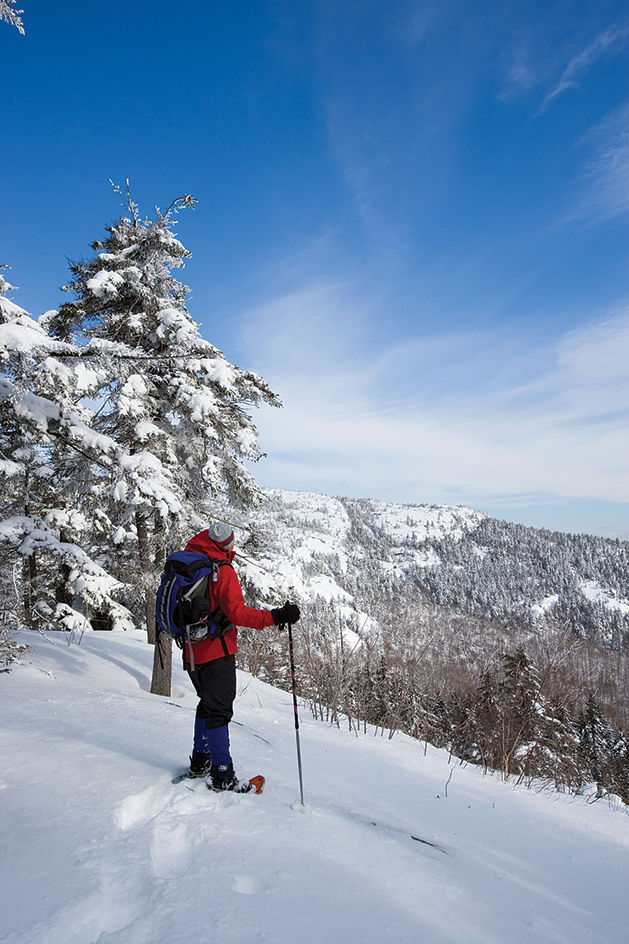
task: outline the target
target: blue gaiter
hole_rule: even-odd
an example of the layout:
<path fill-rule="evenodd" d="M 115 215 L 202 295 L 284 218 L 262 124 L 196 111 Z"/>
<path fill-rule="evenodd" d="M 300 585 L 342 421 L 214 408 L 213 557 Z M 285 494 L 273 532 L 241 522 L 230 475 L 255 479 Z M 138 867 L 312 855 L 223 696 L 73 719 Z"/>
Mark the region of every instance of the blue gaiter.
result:
<path fill-rule="evenodd" d="M 194 750 L 206 754 L 211 754 L 209 739 L 208 741 L 208 730 L 205 726 L 205 719 L 195 716 L 194 739 Z"/>
<path fill-rule="evenodd" d="M 227 724 L 217 728 L 205 728 L 205 719 L 196 716 L 195 720 L 194 739 L 194 749 L 202 753 L 211 754 L 212 765 L 223 765 L 232 763 L 232 758 L 230 752 L 229 732 Z"/>

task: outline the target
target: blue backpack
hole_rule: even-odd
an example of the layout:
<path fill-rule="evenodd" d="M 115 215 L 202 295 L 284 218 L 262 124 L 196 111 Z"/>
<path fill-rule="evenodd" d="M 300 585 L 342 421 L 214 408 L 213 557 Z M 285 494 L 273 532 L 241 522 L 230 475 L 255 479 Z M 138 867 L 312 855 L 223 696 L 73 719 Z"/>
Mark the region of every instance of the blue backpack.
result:
<path fill-rule="evenodd" d="M 233 625 L 222 612 L 218 606 L 212 607 L 213 586 L 217 580 L 220 567 L 226 565 L 227 561 L 211 559 L 202 554 L 188 551 L 179 551 L 170 555 L 166 560 L 156 599 L 156 617 L 158 630 L 172 637 L 184 653 L 184 665 L 186 661 L 185 642 L 192 643 L 212 637 L 221 639 L 226 656 L 227 649 L 222 637 Z M 190 667 L 194 671 L 194 659 L 190 645 Z"/>

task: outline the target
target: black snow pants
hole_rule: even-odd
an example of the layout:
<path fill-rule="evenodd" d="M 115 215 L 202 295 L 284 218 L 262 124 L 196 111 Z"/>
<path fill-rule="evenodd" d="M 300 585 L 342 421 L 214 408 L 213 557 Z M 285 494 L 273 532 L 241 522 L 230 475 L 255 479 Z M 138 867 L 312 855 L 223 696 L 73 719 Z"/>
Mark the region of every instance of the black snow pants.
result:
<path fill-rule="evenodd" d="M 217 728 L 227 724 L 231 721 L 233 714 L 233 705 L 236 695 L 236 658 L 234 654 L 195 666 L 194 670 L 187 669 L 192 683 L 200 700 L 196 712 L 196 716 L 205 720 L 207 728 Z"/>

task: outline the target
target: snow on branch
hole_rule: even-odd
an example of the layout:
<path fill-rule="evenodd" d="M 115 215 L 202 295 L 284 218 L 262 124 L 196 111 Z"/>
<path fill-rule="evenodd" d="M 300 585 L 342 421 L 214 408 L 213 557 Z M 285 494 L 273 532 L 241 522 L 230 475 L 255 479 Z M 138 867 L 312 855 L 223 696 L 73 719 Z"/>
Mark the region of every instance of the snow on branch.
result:
<path fill-rule="evenodd" d="M 185 208 L 194 209 L 194 204 L 198 202 L 196 198 L 189 194 L 185 194 L 180 197 L 175 199 L 167 209 L 165 213 L 162 214 L 159 207 L 155 206 L 155 210 L 158 224 L 161 225 L 168 222 L 169 218 L 172 213 L 176 214 L 180 209 Z M 108 179 L 114 191 L 124 198 L 124 202 L 122 205 L 126 207 L 131 214 L 134 225 L 139 224 L 139 209 L 138 204 L 133 201 L 130 194 L 130 185 L 127 177 L 124 190 L 110 179 Z"/>
<path fill-rule="evenodd" d="M 28 391 L 19 392 L 11 381 L 0 377 L 0 401 L 9 400 L 17 416 L 33 425 L 40 434 L 51 436 L 102 468 L 110 471 L 116 466 L 132 488 L 125 488 L 124 495 L 119 488 L 114 488 L 114 497 L 120 500 L 129 500 L 134 504 L 142 504 L 144 499 L 154 499 L 159 503 L 160 513 L 178 515 L 183 508 L 170 483 L 170 477 L 159 458 L 152 453 L 140 452 L 130 455 L 111 437 L 92 428 L 75 411 L 64 411 L 57 403 Z"/>
<path fill-rule="evenodd" d="M 25 11 L 22 9 L 15 9 L 16 0 L 0 0 L 0 19 L 16 27 L 23 36 L 25 32 L 23 25 L 23 22 L 20 15 Z"/>
<path fill-rule="evenodd" d="M 124 198 L 124 202 L 122 205 L 127 207 L 130 212 L 131 212 L 134 224 L 137 224 L 139 220 L 138 205 L 131 198 L 130 193 L 129 180 L 127 177 L 125 191 L 122 190 L 119 185 L 115 184 L 110 177 L 109 181 L 114 191 Z"/>
<path fill-rule="evenodd" d="M 15 355 L 25 355 L 33 357 L 41 351 L 48 351 L 68 356 L 74 351 L 72 345 L 56 340 L 49 336 L 41 325 L 36 321 L 23 309 L 0 294 L 0 360 L 6 360 Z"/>
<path fill-rule="evenodd" d="M 80 599 L 84 608 L 96 612 L 105 608 L 110 613 L 117 629 L 133 629 L 134 625 L 131 615 L 122 605 L 111 599 L 111 595 L 122 588 L 122 584 L 109 574 L 77 545 L 61 541 L 43 521 L 34 516 L 13 516 L 0 522 L 0 543 L 10 544 L 21 556 L 29 557 L 36 551 L 48 551 L 69 567 L 68 584 L 73 596 Z M 85 618 L 78 610 L 61 603 L 52 617 L 69 629 L 85 629 Z"/>

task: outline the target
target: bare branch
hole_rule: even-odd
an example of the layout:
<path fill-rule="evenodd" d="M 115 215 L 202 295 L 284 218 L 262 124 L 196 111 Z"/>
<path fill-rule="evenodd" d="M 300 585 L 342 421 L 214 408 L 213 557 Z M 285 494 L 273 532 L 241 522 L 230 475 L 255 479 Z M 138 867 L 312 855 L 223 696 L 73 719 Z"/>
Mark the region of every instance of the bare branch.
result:
<path fill-rule="evenodd" d="M 130 194 L 129 179 L 126 179 L 126 187 L 124 191 L 116 184 L 110 178 L 109 181 L 114 191 L 123 197 L 125 202 L 122 205 L 127 207 L 132 216 L 134 225 L 135 225 L 139 222 L 138 205 L 131 198 Z"/>

